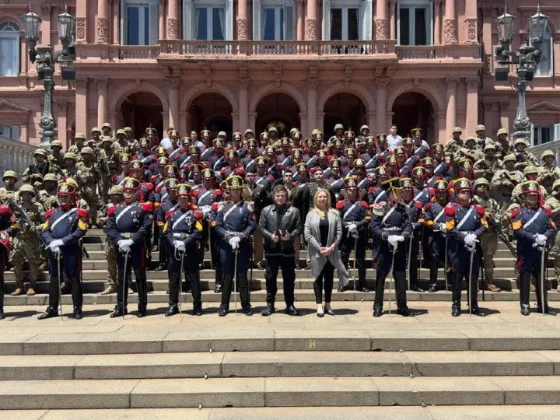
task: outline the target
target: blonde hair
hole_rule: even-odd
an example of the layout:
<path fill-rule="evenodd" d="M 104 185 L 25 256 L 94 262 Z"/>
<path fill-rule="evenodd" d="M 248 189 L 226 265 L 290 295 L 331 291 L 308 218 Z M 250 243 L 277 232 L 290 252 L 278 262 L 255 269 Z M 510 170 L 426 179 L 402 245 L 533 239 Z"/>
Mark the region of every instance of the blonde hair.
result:
<path fill-rule="evenodd" d="M 330 210 L 332 206 L 331 201 L 331 197 L 330 193 L 327 189 L 319 188 L 316 192 L 314 196 L 313 202 L 314 204 L 314 210 L 318 211 L 319 212 L 324 212 L 324 211 L 320 209 L 317 202 L 318 198 L 319 193 L 325 193 L 327 198 L 327 202 L 326 209 L 325 213 L 329 211 Z"/>

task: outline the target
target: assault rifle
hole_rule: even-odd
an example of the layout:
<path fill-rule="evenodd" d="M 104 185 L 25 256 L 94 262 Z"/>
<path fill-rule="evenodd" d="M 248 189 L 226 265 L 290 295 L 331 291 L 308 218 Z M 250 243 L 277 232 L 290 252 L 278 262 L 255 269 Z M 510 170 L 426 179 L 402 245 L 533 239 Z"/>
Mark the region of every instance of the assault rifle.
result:
<path fill-rule="evenodd" d="M 35 227 L 35 223 L 31 221 L 25 210 L 11 197 L 6 200 L 8 204 L 13 210 L 15 215 L 18 219 L 19 226 L 27 226 L 31 227 L 31 226 Z M 46 247 L 47 245 L 44 239 L 40 233 L 36 229 L 34 232 L 42 245 Z"/>

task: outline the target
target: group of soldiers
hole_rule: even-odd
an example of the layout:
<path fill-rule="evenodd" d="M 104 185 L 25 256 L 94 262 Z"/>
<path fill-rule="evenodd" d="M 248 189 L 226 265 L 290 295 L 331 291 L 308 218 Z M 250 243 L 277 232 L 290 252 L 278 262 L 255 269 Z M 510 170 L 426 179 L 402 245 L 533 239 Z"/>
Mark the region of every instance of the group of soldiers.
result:
<path fill-rule="evenodd" d="M 106 249 L 109 277 L 104 294 L 117 293 L 117 306 L 111 316 L 125 316 L 132 268 L 135 274 L 138 296 L 138 316 L 146 316 L 147 300 L 146 269 L 169 270 L 169 317 L 179 312 L 183 272 L 193 295 L 193 314 L 202 315 L 200 272 L 205 250 L 209 250 L 215 275 L 215 293 L 223 293 L 219 315 L 227 315 L 232 289 L 239 290 L 242 312 L 251 316 L 248 270 L 252 267 L 263 268 L 263 238 L 256 226 L 263 208 L 272 203 L 272 189 L 280 183 L 287 188 L 289 204 L 299 210 L 303 224 L 319 189 L 326 189 L 343 222 L 343 238 L 339 245 L 343 262 L 347 265 L 353 251 L 357 270 L 354 287 L 366 293 L 366 250 L 373 248 L 373 264 L 377 274 L 374 316 L 383 314 L 383 282 L 392 270 L 396 288 L 398 313 L 407 316 L 406 289 L 423 292 L 419 279 L 419 267 L 430 268 L 428 292 L 438 291 L 438 274 L 442 268 L 453 297 L 453 315 L 460 314 L 461 281 L 469 279 L 469 313 L 481 314 L 475 299 L 479 288 L 499 293 L 494 281 L 494 261 L 499 236 L 517 257 L 518 281 L 523 305 L 528 304 L 529 289 L 539 291 L 539 308 L 550 312 L 543 297 L 540 257 L 527 263 L 526 255 L 553 250 L 556 279 L 560 279 L 560 254 L 553 230 L 560 213 L 560 174 L 553 151 L 543 152 L 540 164 L 522 138 L 511 142 L 506 128 L 499 130 L 495 141 L 487 137 L 484 125 L 476 126 L 476 135 L 462 140 L 461 128 L 453 129 L 453 137 L 444 145 L 436 142 L 429 147 L 420 127 L 391 147 L 385 134 L 372 135 L 364 124 L 358 134 L 338 123 L 327 140 L 317 128 L 306 139 L 296 127 L 285 134 L 273 126 L 256 136 L 251 129 L 228 136 L 222 131 L 214 137 L 208 129 L 182 137 L 171 127 L 162 140 L 151 126 L 138 141 L 129 127 L 117 130 L 114 137 L 109 123 L 91 130 L 91 139 L 78 132 L 73 145 L 63 154 L 61 141 L 53 141 L 49 152 L 37 148 L 34 162 L 22 174 L 23 185 L 17 190 L 18 174 L 6 170 L 0 192 L 0 217 L 3 223 L 4 265 L 10 252 L 16 280 L 15 296 L 25 294 L 23 270 L 25 261 L 29 264 L 29 286 L 26 293 L 33 296 L 40 271 L 48 267 L 50 276 L 49 306 L 42 319 L 57 315 L 61 294 L 72 292 L 75 318 L 82 318 L 81 261 L 84 252 L 81 240 L 89 227 L 106 228 Z M 305 243 L 296 237 L 296 262 Z M 528 229 L 539 241 L 528 245 Z M 151 259 L 154 250 L 159 250 L 158 262 Z M 339 292 L 349 286 L 340 282 Z M 300 269 L 310 263 L 303 259 Z M 484 272 L 478 282 L 480 265 Z"/>

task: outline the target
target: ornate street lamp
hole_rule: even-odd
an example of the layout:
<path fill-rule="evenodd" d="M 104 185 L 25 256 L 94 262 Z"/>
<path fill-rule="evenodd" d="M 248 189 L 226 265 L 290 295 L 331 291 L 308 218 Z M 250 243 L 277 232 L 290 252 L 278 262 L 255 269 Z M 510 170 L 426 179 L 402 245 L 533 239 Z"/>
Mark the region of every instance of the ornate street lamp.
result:
<path fill-rule="evenodd" d="M 514 27 L 515 17 L 509 14 L 506 7 L 503 14 L 497 18 L 498 31 L 500 46 L 496 48 L 495 54 L 495 58 L 498 63 L 504 65 L 515 64 L 518 77 L 517 88 L 518 96 L 517 114 L 514 123 L 515 132 L 513 134 L 514 139 L 523 138 L 528 144 L 531 135 L 529 118 L 526 109 L 526 90 L 528 82 L 532 81 L 538 65 L 540 61 L 540 48 L 543 42 L 544 34 L 546 33 L 548 22 L 548 17 L 540 12 L 540 5 L 538 5 L 536 13 L 529 18 L 529 37 L 526 44 L 521 46 L 517 52 L 511 52 L 510 50 Z M 507 81 L 508 68 L 497 68 L 495 75 L 497 81 Z"/>
<path fill-rule="evenodd" d="M 26 39 L 29 45 L 29 56 L 32 63 L 37 63 L 37 71 L 39 80 L 43 80 L 45 91 L 43 115 L 41 116 L 40 126 L 42 130 L 42 138 L 40 147 L 50 151 L 50 145 L 54 137 L 54 130 L 56 125 L 52 110 L 53 106 L 54 74 L 56 64 L 61 64 L 61 75 L 63 80 L 75 80 L 75 70 L 72 65 L 76 58 L 75 54 L 75 50 L 72 44 L 75 31 L 75 17 L 69 14 L 65 6 L 65 11 L 57 16 L 57 22 L 59 37 L 63 48 L 59 51 L 54 51 L 52 47 L 36 48 L 42 20 L 39 16 L 30 9 L 22 18 L 24 23 L 25 33 Z"/>

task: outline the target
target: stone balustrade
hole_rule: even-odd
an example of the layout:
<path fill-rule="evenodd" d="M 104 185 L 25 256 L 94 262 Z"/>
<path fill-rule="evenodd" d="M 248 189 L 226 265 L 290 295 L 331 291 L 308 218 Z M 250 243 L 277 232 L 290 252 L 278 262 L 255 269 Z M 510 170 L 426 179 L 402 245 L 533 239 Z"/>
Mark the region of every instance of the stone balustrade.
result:
<path fill-rule="evenodd" d="M 33 163 L 33 154 L 38 147 L 26 143 L 22 143 L 4 136 L 0 136 L 0 173 L 2 174 L 7 170 L 14 170 L 20 177 L 23 172 L 29 165 Z"/>

